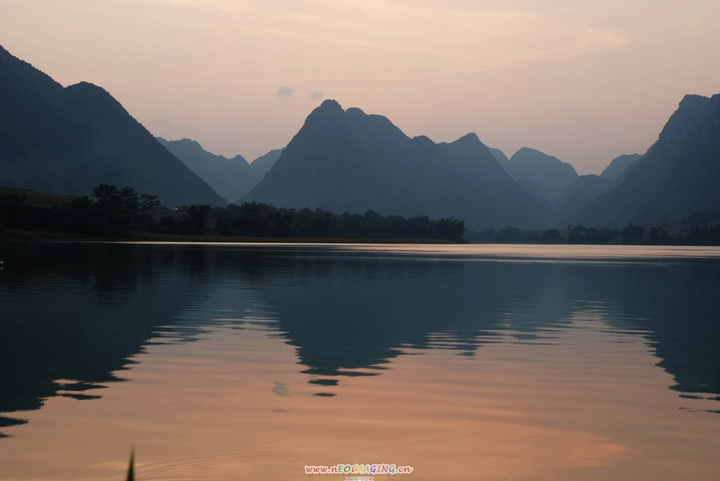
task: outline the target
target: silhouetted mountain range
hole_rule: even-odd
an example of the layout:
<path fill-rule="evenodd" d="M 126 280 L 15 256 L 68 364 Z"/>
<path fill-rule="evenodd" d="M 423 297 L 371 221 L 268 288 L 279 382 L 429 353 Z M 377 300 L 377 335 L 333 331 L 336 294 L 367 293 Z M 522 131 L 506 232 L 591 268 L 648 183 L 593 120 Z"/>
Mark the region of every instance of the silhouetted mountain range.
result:
<path fill-rule="evenodd" d="M 0 47 L 0 184 L 76 196 L 88 195 L 100 183 L 129 186 L 141 193 L 156 194 L 167 206 L 198 204 L 225 205 L 213 188 L 229 201 L 261 201 L 281 207 L 326 209 L 337 213 L 374 211 L 387 215 L 463 218 L 470 229 L 498 228 L 512 225 L 523 228 L 565 227 L 569 223 L 613 227 L 634 224 L 675 224 L 689 217 L 720 220 L 720 97 L 686 96 L 647 154 L 617 157 L 600 176 L 578 176 L 571 165 L 530 148 L 521 149 L 509 159 L 499 150 L 486 148 L 474 133 L 450 143 L 436 143 L 423 136 L 409 138 L 383 116 L 369 115 L 356 108 L 345 109 L 330 99 L 312 112 L 286 149 L 273 151 L 249 164 L 240 156 L 230 159 L 209 153 L 192 140 L 165 142 L 167 150 L 104 89 L 84 82 L 65 88 L 32 66 L 16 58 Z"/>
<path fill-rule="evenodd" d="M 564 193 L 557 202 L 555 208 L 558 217 L 570 222 L 577 213 L 593 200 L 617 187 L 625 180 L 627 173 L 642 157 L 639 153 L 620 156 L 612 160 L 599 176 L 591 174 L 578 176 L 573 182 L 568 185 Z"/>
<path fill-rule="evenodd" d="M 507 157 L 501 150 L 496 148 L 488 147 L 489 150 L 498 163 L 503 164 L 504 162 L 508 162 L 509 159 Z"/>
<path fill-rule="evenodd" d="M 622 155 L 612 160 L 610 164 L 606 167 L 600 175 L 602 177 L 614 180 L 621 178 L 624 180 L 624 176 L 630 168 L 638 162 L 643 156 L 639 154 L 630 154 L 628 155 Z"/>
<path fill-rule="evenodd" d="M 617 185 L 614 180 L 601 176 L 591 174 L 579 176 L 570 184 L 566 188 L 565 192 L 555 205 L 555 209 L 560 219 L 571 219 L 573 215 L 593 200 L 602 195 L 608 192 Z"/>
<path fill-rule="evenodd" d="M 167 148 L 173 155 L 179 159 L 191 170 L 207 183 L 220 195 L 227 201 L 233 201 L 248 192 L 259 180 L 259 176 L 251 169 L 249 164 L 241 155 L 237 155 L 231 159 L 218 155 L 213 154 L 203 149 L 198 142 L 188 139 L 169 141 L 158 137 L 157 140 Z"/>
<path fill-rule="evenodd" d="M 509 224 L 531 227 L 547 224 L 549 216 L 497 163 L 490 152 L 473 133 L 451 143 L 436 144 L 426 137 L 409 138 L 385 117 L 366 114 L 356 107 L 345 110 L 335 101 L 327 100 L 310 114 L 302 127 L 261 182 L 244 197 L 242 201 L 259 201 L 292 208 L 320 208 L 338 212 L 364 212 L 371 208 L 379 213 L 406 216 L 427 215 L 433 218 L 453 216 L 465 220 L 470 227 L 500 227 Z"/>
<path fill-rule="evenodd" d="M 570 164 L 563 162 L 557 158 L 526 147 L 519 149 L 507 162 L 501 164 L 513 179 L 521 183 L 533 183 L 551 204 L 555 204 L 563 196 L 568 186 L 579 176 Z M 531 187 L 529 192 L 534 193 Z"/>
<path fill-rule="evenodd" d="M 101 183 L 132 187 L 138 192 L 158 195 L 159 199 L 169 206 L 196 203 L 223 205 L 224 201 L 203 181 L 172 155 L 107 92 L 100 87 L 84 82 L 64 88 L 52 79 L 27 63 L 17 59 L 0 46 L 0 184 L 75 196 L 90 195 L 93 187 Z"/>
<path fill-rule="evenodd" d="M 250 163 L 250 167 L 258 174 L 260 179 L 269 171 L 279 158 L 282 153 L 284 149 L 275 149 L 257 158 Z"/>
<path fill-rule="evenodd" d="M 158 141 L 166 147 L 169 151 L 229 202 L 234 202 L 252 189 L 264 176 L 280 156 L 282 149 L 273 150 L 249 163 L 241 155 L 237 155 L 231 159 L 207 151 L 196 141 L 190 139 L 174 140 L 170 141 L 157 137 Z"/>
<path fill-rule="evenodd" d="M 577 219 L 589 225 L 621 226 L 629 223 L 644 224 L 659 224 L 665 222 L 677 222 L 693 214 L 706 212 L 709 220 L 720 220 L 720 127 L 720 93 L 709 98 L 691 94 L 684 98 L 661 132 L 658 140 L 646 154 L 627 172 L 625 180 L 613 190 L 595 199 L 578 213 Z"/>

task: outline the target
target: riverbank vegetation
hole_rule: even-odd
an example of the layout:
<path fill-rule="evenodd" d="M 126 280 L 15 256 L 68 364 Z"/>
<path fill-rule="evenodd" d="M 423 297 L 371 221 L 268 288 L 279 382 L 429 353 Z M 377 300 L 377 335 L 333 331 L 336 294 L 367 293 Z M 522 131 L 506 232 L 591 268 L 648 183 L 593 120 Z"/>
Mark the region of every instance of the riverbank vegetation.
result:
<path fill-rule="evenodd" d="M 588 227 L 581 224 L 570 225 L 565 229 L 526 230 L 511 226 L 500 229 L 488 229 L 481 232 L 467 232 L 466 239 L 472 243 L 494 243 L 543 244 L 594 244 L 605 245 L 614 244 L 637 245 L 720 245 L 720 224 L 711 224 L 703 218 L 696 219 L 685 219 L 681 225 L 676 227 L 666 226 L 644 226 L 629 224 L 622 228 Z"/>
<path fill-rule="evenodd" d="M 218 238 L 307 239 L 382 240 L 419 240 L 453 242 L 464 242 L 465 227 L 464 221 L 451 218 L 432 220 L 426 215 L 407 218 L 392 215 L 384 216 L 370 210 L 362 214 L 337 214 L 321 209 L 290 209 L 254 202 L 231 204 L 224 208 L 205 205 L 189 205 L 172 210 L 162 207 L 156 196 L 138 193 L 128 186 L 121 189 L 111 185 L 101 184 L 94 188 L 92 196 L 72 198 L 37 194 L 32 191 L 8 189 L 0 193 L 0 235 L 13 231 L 73 234 L 99 238 L 115 238 L 144 236 L 154 239 L 165 237 Z"/>
<path fill-rule="evenodd" d="M 720 245 L 720 224 L 709 223 L 702 214 L 686 219 L 680 225 L 643 226 L 630 224 L 622 228 L 592 227 L 579 224 L 560 229 L 528 230 L 512 226 L 481 231 L 466 230 L 464 221 L 452 218 L 430 219 L 426 215 L 407 218 L 391 215 L 384 216 L 370 210 L 362 214 L 338 214 L 322 209 L 289 209 L 256 202 L 229 205 L 223 208 L 201 204 L 180 207 L 173 210 L 163 207 L 154 195 L 138 193 L 130 187 L 118 188 L 112 185 L 101 184 L 94 188 L 92 196 L 68 197 L 22 189 L 0 188 L 0 237 L 19 237 L 124 239 L 208 241 L 291 240 L 301 242 L 344 241 L 386 241 L 554 244 L 630 244 L 653 245 Z"/>

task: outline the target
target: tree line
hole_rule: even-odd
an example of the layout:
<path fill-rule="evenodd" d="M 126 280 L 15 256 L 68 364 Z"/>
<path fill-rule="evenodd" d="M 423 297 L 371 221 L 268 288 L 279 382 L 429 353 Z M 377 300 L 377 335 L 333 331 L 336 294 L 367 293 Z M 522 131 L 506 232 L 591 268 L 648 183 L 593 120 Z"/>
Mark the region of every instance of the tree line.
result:
<path fill-rule="evenodd" d="M 291 209 L 253 202 L 217 207 L 202 205 L 183 206 L 174 210 L 163 207 L 155 195 L 141 194 L 129 187 L 120 188 L 106 183 L 94 187 L 92 195 L 37 205 L 22 191 L 10 191 L 0 194 L 0 235 L 8 229 L 76 234 L 103 238 L 126 237 L 139 232 L 186 236 L 218 236 L 251 238 L 340 239 L 397 239 L 489 243 L 699 245 L 720 245 L 720 223 L 711 223 L 701 214 L 684 220 L 680 227 L 628 225 L 622 228 L 590 227 L 579 224 L 561 229 L 528 230 L 510 226 L 500 229 L 487 229 L 481 232 L 466 232 L 465 222 L 452 217 L 432 220 L 425 216 L 405 218 L 393 215 L 384 216 L 370 210 L 362 214 L 338 214 L 322 209 Z"/>
<path fill-rule="evenodd" d="M 155 195 L 138 193 L 130 187 L 119 188 L 108 184 L 100 184 L 93 189 L 93 194 L 50 205 L 32 205 L 24 193 L 10 191 L 0 196 L 0 229 L 38 230 L 104 237 L 122 237 L 139 232 L 178 235 L 204 236 L 209 235 L 260 238 L 337 239 L 419 239 L 464 242 L 465 222 L 451 217 L 432 220 L 425 216 L 405 218 L 393 215 L 384 216 L 370 210 L 362 214 L 338 214 L 322 209 L 289 209 L 256 202 L 229 205 L 225 208 L 206 205 L 183 206 L 175 210 L 163 208 Z"/>
<path fill-rule="evenodd" d="M 57 200 L 49 205 L 35 205 L 28 201 L 28 195 L 22 192 L 8 191 L 0 197 L 0 229 L 38 230 L 56 232 L 93 235 L 104 237 L 121 235 L 133 230 L 152 227 L 153 221 L 150 211 L 160 208 L 160 203 L 155 195 L 139 194 L 129 186 L 119 189 L 114 185 L 101 184 L 94 188 L 92 196 L 75 197 L 67 201 Z"/>
<path fill-rule="evenodd" d="M 481 232 L 468 235 L 470 242 L 487 243 L 567 244 L 589 244 L 663 245 L 720 245 L 720 224 L 712 224 L 703 218 L 700 222 L 674 229 L 664 226 L 644 226 L 629 224 L 622 228 L 588 227 L 581 224 L 571 225 L 562 231 L 558 229 L 528 230 L 510 226 L 500 229 L 487 229 Z"/>

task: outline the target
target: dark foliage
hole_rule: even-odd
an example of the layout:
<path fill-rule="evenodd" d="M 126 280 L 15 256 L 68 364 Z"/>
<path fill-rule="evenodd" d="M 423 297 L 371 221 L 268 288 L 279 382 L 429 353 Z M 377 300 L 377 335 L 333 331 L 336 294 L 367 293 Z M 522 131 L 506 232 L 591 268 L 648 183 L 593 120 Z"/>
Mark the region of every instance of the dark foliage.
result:
<path fill-rule="evenodd" d="M 57 202 L 51 205 L 29 205 L 26 195 L 9 192 L 0 197 L 0 229 L 38 230 L 109 237 L 125 235 L 134 230 L 154 230 L 155 226 L 149 212 L 160 207 L 155 195 L 139 194 L 133 189 L 127 186 L 121 189 L 109 184 L 100 184 L 93 189 L 93 198 L 86 196 L 80 197 L 64 202 Z"/>
<path fill-rule="evenodd" d="M 465 229 L 464 221 L 448 218 L 442 218 L 434 221 L 425 216 L 406 218 L 398 216 L 382 216 L 371 210 L 362 215 L 346 213 L 339 215 L 323 209 L 297 209 L 280 208 L 257 202 L 245 202 L 239 206 L 232 204 L 227 209 L 228 214 L 217 218 L 216 229 L 219 234 L 254 237 L 299 238 L 338 238 L 361 239 L 433 239 L 457 242 L 463 242 Z"/>
<path fill-rule="evenodd" d="M 642 245 L 720 245 L 720 223 L 711 224 L 705 219 L 702 223 L 671 229 L 665 226 L 639 226 L 631 223 L 621 229 L 602 227 L 587 227 L 581 224 L 571 225 L 564 231 L 556 229 L 534 230 L 525 230 L 510 225 L 500 230 L 488 229 L 480 233 L 471 231 L 467 236 L 468 241 L 478 243 L 512 243 L 535 244 L 596 244 L 600 245 L 617 244 Z"/>
<path fill-rule="evenodd" d="M 185 206 L 173 211 L 163 208 L 154 195 L 137 193 L 133 188 L 101 184 L 94 188 L 92 197 L 65 198 L 39 204 L 29 199 L 29 194 L 11 190 L 0 195 L 0 235 L 7 229 L 68 233 L 106 238 L 127 236 L 138 231 L 194 236 L 216 235 L 229 237 L 293 239 L 402 239 L 489 243 L 686 245 L 720 245 L 720 220 L 715 211 L 704 211 L 685 218 L 680 225 L 641 226 L 631 223 L 622 228 L 588 227 L 582 224 L 570 225 L 565 229 L 526 230 L 513 226 L 466 233 L 465 222 L 451 217 L 432 220 L 427 216 L 404 217 L 393 215 L 383 216 L 370 209 L 363 214 L 344 213 L 340 215 L 321 209 L 288 209 L 252 201 L 219 208 L 205 204 Z"/>
<path fill-rule="evenodd" d="M 135 231 L 143 231 L 170 234 L 202 236 L 212 233 L 223 236 L 270 238 L 320 238 L 377 239 L 422 239 L 464 242 L 465 222 L 450 217 L 432 221 L 426 216 L 406 218 L 398 216 L 382 216 L 369 209 L 364 215 L 347 213 L 340 215 L 324 210 L 278 208 L 270 205 L 254 202 L 212 208 L 206 204 L 181 207 L 177 211 L 161 210 L 155 195 L 139 194 L 130 187 L 118 188 L 112 185 L 100 184 L 94 188 L 92 197 L 84 196 L 47 206 L 29 205 L 24 194 L 9 192 L 0 197 L 0 229 L 38 230 L 108 237 L 125 236 Z"/>

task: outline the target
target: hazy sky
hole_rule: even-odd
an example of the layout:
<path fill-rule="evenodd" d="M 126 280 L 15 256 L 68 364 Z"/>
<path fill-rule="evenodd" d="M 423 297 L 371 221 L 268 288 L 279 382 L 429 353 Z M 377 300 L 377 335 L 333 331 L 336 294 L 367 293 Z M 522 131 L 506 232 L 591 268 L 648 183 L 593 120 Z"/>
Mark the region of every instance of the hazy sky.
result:
<path fill-rule="evenodd" d="M 573 164 L 580 173 L 599 173 L 612 158 L 624 153 L 645 152 L 686 93 L 709 96 L 720 91 L 720 1 L 716 0 L 126 0 L 0 0 L 0 45 L 65 85 L 87 80 L 106 89 L 153 134 L 173 140 L 186 137 L 196 139 L 208 150 L 228 156 L 241 154 L 249 160 L 288 143 L 311 111 L 325 99 L 334 98 L 345 108 L 358 107 L 367 112 L 386 116 L 409 136 L 426 135 L 437 142 L 453 140 L 474 131 L 486 145 L 499 148 L 509 156 L 522 146 L 535 148 Z"/>

